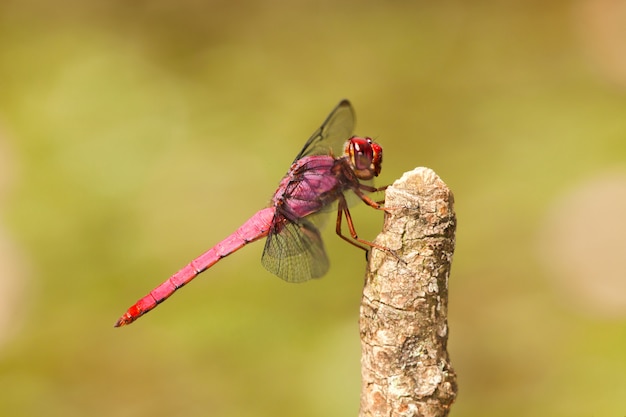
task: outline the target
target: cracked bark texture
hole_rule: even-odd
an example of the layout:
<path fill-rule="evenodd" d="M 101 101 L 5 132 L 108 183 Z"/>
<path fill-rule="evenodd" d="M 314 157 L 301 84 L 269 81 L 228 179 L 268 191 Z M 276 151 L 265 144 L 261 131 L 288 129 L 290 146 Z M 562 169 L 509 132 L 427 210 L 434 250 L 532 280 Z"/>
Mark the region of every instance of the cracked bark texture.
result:
<path fill-rule="evenodd" d="M 453 207 L 453 195 L 442 180 L 429 168 L 418 168 L 406 173 L 386 190 L 385 206 L 392 209 L 386 213 L 383 231 L 375 242 L 392 250 L 395 254 L 374 249 L 370 256 L 360 311 L 360 327 L 362 351 L 362 383 L 360 417 L 447 416 L 457 392 L 456 376 L 451 366 L 446 348 L 448 334 L 447 315 L 448 282 L 455 243 L 456 220 Z"/>

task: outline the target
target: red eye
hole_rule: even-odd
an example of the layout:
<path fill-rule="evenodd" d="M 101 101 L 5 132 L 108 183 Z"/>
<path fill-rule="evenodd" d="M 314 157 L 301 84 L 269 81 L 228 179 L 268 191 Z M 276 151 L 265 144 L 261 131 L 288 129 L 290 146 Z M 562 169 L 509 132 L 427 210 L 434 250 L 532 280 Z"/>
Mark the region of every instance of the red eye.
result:
<path fill-rule="evenodd" d="M 377 176 L 379 175 L 382 167 L 383 152 L 382 147 L 378 144 L 374 142 L 373 141 L 371 145 L 373 154 L 372 161 L 372 163 L 374 167 L 374 175 Z"/>
<path fill-rule="evenodd" d="M 346 152 L 356 176 L 361 179 L 370 179 L 380 173 L 382 160 L 382 147 L 368 138 L 353 137 L 346 143 Z"/>
<path fill-rule="evenodd" d="M 371 142 L 367 141 L 357 141 L 353 141 L 354 153 L 354 163 L 357 170 L 367 169 L 371 164 L 373 156 L 373 150 L 372 152 Z"/>

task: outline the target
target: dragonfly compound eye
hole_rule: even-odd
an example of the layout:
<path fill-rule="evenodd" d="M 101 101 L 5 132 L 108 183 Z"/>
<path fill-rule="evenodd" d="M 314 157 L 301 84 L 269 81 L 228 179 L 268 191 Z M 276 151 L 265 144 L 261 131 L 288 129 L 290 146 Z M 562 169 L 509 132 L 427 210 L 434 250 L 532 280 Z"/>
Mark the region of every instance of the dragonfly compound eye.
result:
<path fill-rule="evenodd" d="M 370 179 L 380 173 L 382 158 L 382 148 L 371 140 L 371 138 L 365 138 L 353 137 L 348 142 L 346 148 L 346 152 L 357 177 L 361 179 Z"/>
<path fill-rule="evenodd" d="M 382 167 L 383 153 L 382 147 L 378 144 L 372 141 L 371 145 L 373 153 L 372 164 L 373 169 L 374 171 L 374 175 L 377 176 L 379 175 Z"/>

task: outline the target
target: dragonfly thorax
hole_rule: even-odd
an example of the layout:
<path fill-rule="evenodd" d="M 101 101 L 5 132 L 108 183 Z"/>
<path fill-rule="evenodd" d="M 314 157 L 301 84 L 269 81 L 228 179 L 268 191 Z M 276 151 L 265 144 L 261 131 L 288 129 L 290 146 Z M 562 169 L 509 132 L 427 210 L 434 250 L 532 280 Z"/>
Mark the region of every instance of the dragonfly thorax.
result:
<path fill-rule="evenodd" d="M 378 176 L 381 170 L 382 158 L 382 147 L 378 144 L 374 142 L 368 137 L 364 138 L 356 137 L 352 137 L 346 142 L 344 154 L 348 157 L 351 166 L 358 179 L 365 180 L 371 179 L 375 176 Z"/>

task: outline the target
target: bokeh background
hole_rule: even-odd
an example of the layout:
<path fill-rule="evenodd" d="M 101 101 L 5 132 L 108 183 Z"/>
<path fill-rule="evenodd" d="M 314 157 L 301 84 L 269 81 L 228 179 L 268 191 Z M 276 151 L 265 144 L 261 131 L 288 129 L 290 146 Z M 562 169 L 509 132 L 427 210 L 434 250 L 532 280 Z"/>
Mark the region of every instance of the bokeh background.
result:
<path fill-rule="evenodd" d="M 0 2 L 0 416 L 356 416 L 360 393 L 358 311 L 364 268 L 363 253 L 324 231 L 332 266 L 325 279 L 300 285 L 287 285 L 260 267 L 261 242 L 250 246 L 219 264 L 133 326 L 114 330 L 113 323 L 135 300 L 234 229 L 266 203 L 300 147 L 341 97 L 350 98 L 357 112 L 357 134 L 375 137 L 385 148 L 381 186 L 419 165 L 433 168 L 455 192 L 458 219 L 457 246 L 450 283 L 450 352 L 461 390 L 451 416 L 624 416 L 626 411 L 626 2 L 618 0 L 538 1 L 212 1 L 5 1 Z M 361 236 L 373 238 L 382 226 L 382 214 L 363 206 L 352 211 Z"/>

